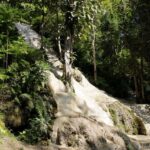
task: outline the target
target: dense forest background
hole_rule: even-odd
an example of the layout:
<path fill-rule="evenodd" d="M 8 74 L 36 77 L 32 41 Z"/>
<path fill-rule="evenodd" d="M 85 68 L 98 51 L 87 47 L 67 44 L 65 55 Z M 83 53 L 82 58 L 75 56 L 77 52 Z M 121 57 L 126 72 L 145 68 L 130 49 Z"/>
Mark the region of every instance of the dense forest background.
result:
<path fill-rule="evenodd" d="M 42 126 L 48 123 L 54 115 L 46 115 L 50 112 L 45 108 L 55 104 L 48 101 L 51 96 L 47 91 L 46 86 L 44 81 L 46 80 L 42 73 L 46 69 L 52 67 L 47 64 L 47 59 L 44 51 L 38 51 L 35 49 L 28 46 L 18 32 L 15 26 L 15 22 L 19 22 L 31 25 L 33 29 L 41 35 L 42 45 L 41 43 L 41 48 L 46 47 L 54 49 L 63 63 L 63 53 L 66 48 L 66 37 L 70 36 L 71 41 L 68 43 L 72 50 L 71 53 L 71 61 L 72 65 L 78 67 L 87 76 L 89 80 L 99 88 L 104 90 L 113 96 L 130 100 L 136 99 L 138 103 L 150 103 L 150 28 L 150 1 L 144 0 L 58 0 L 5 0 L 1 0 L 0 5 L 0 100 L 3 102 L 8 102 L 6 108 L 1 108 L 4 112 L 9 114 L 7 120 L 8 125 L 15 131 L 18 126 L 21 128 L 16 130 L 22 131 L 25 126 L 30 126 L 33 134 L 26 129 L 26 134 L 31 137 L 33 142 L 40 140 L 37 137 L 48 137 L 47 132 L 50 128 L 47 126 Z M 24 116 L 24 120 L 31 119 L 30 125 L 25 120 L 23 124 L 20 118 L 14 122 L 12 115 L 12 111 L 18 115 Z M 19 136 L 24 139 L 24 135 L 23 133 Z M 39 131 L 39 126 L 43 128 Z M 37 125 L 37 129 L 33 128 Z"/>

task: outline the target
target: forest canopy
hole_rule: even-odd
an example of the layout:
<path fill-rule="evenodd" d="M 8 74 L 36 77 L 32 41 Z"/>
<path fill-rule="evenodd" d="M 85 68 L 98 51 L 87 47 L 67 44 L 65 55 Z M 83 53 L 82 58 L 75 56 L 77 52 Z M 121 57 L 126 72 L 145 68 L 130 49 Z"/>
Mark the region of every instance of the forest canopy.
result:
<path fill-rule="evenodd" d="M 150 30 L 148 26 L 150 21 L 149 12 L 150 2 L 138 0 L 139 1 L 119 0 L 88 0 L 90 1 L 82 0 L 83 1 L 75 0 L 59 0 L 55 1 L 51 0 L 24 0 L 20 1 L 10 0 L 0 2 L 0 28 L 1 32 L 0 37 L 0 57 L 1 71 L 0 78 L 2 83 L 8 76 L 7 71 L 13 63 L 17 63 L 17 57 L 24 59 L 21 55 L 28 53 L 22 45 L 22 49 L 18 48 L 20 40 L 14 25 L 15 22 L 20 22 L 30 24 L 42 37 L 43 44 L 54 49 L 58 54 L 61 60 L 62 58 L 62 51 L 68 48 L 66 43 L 66 36 L 71 36 L 71 41 L 67 41 L 72 46 L 68 47 L 71 51 L 71 63 L 81 69 L 85 73 L 93 83 L 102 89 L 115 96 L 124 98 L 125 97 L 136 97 L 140 103 L 148 101 L 150 89 L 149 82 L 149 46 L 150 48 L 149 36 Z"/>

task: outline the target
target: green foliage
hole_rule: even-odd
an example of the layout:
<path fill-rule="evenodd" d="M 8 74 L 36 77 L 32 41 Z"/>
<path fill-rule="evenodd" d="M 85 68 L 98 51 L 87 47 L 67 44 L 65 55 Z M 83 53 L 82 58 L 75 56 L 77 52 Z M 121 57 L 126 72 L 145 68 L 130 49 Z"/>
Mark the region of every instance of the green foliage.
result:
<path fill-rule="evenodd" d="M 148 41 L 149 34 L 148 23 L 149 25 L 148 9 L 150 5 L 149 2 L 143 2 L 139 0 L 135 3 L 128 0 L 124 1 L 120 0 L 110 1 L 112 0 L 93 1 L 84 2 L 80 5 L 81 9 L 79 12 L 79 29 L 78 37 L 76 37 L 76 42 L 75 47 L 77 59 L 76 58 L 75 64 L 82 69 L 82 71 L 86 73 L 92 83 L 93 81 L 93 69 L 92 65 L 93 61 L 93 57 L 91 49 L 92 31 L 92 26 L 94 26 L 96 33 L 96 55 L 97 73 L 98 79 L 96 85 L 101 88 L 105 90 L 111 94 L 118 97 L 127 97 L 129 96 L 134 97 L 131 93 L 135 93 L 136 97 L 141 94 L 135 92 L 135 82 L 133 79 L 136 75 L 136 79 L 139 80 L 138 87 L 138 91 L 141 91 L 143 84 L 144 92 L 146 95 L 145 87 L 147 87 L 146 83 L 150 84 L 147 79 L 148 75 L 148 71 L 146 66 L 149 66 L 149 60 L 147 59 L 149 56 L 149 52 L 147 51 L 149 46 Z M 94 23 L 91 21 L 95 17 Z M 140 81 L 142 77 L 144 81 Z M 142 96 L 138 96 L 142 99 Z M 142 60 L 143 62 L 143 68 L 142 65 Z M 145 12 L 147 12 L 145 16 Z"/>
<path fill-rule="evenodd" d="M 30 129 L 27 129 L 20 133 L 19 138 L 19 139 L 27 142 L 28 143 L 34 144 L 41 141 L 42 140 L 47 140 L 49 136 L 50 128 L 51 130 L 49 123 L 50 122 L 48 122 L 43 118 L 35 118 L 31 120 L 30 121 Z"/>
<path fill-rule="evenodd" d="M 11 56 L 16 55 L 12 58 L 14 58 L 15 62 L 11 63 L 8 68 L 6 73 L 9 77 L 10 78 L 6 81 L 10 84 L 9 85 L 11 93 L 11 100 L 12 104 L 9 108 L 9 109 L 6 113 L 8 117 L 7 116 L 6 122 L 9 127 L 13 129 L 18 128 L 24 125 L 24 129 L 20 136 L 19 136 L 22 140 L 33 143 L 37 142 L 43 138 L 41 137 L 46 137 L 45 131 L 44 130 L 43 125 L 47 126 L 50 122 L 49 122 L 53 117 L 53 110 L 51 110 L 51 114 L 48 114 L 48 110 L 47 105 L 51 106 L 53 109 L 53 107 L 50 101 L 51 97 L 47 90 L 46 85 L 46 80 L 44 71 L 48 69 L 49 69 L 49 65 L 45 63 L 42 59 L 42 54 L 38 51 L 34 49 L 29 48 L 25 43 L 25 47 L 22 40 L 20 43 L 20 38 L 16 43 L 16 41 L 11 45 L 10 46 Z M 17 51 L 17 49 L 21 43 L 22 41 L 22 45 L 21 50 Z M 18 111 L 16 112 L 14 108 L 17 106 Z M 38 57 L 35 58 L 35 57 L 38 53 Z M 22 121 L 18 122 L 18 119 Z M 41 130 L 39 130 L 39 125 L 40 127 Z M 25 135 L 22 133 L 26 133 Z M 31 139 L 29 140 L 27 141 L 27 139 Z M 11 115 L 14 114 L 14 116 Z"/>
<path fill-rule="evenodd" d="M 15 32 L 15 28 L 14 23 L 17 21 L 19 21 L 19 17 L 21 17 L 19 15 L 20 13 L 18 9 L 17 8 L 13 8 L 8 5 L 4 3 L 5 4 L 0 3 L 0 33 L 1 31 L 0 38 L 0 47 L 6 45 L 6 42 L 9 34 L 9 39 L 14 38 L 15 38 L 15 35 L 13 33 Z"/>
<path fill-rule="evenodd" d="M 39 141 L 48 136 L 45 132 L 46 129 L 41 127 L 48 126 L 54 116 L 53 111 L 53 107 L 50 100 L 52 96 L 48 92 L 46 85 L 45 70 L 49 70 L 50 66 L 43 60 L 44 56 L 43 52 L 39 50 L 34 49 L 28 46 L 24 41 L 22 37 L 17 37 L 19 38 L 15 39 L 8 44 L 6 50 L 3 46 L 3 51 L 4 55 L 8 55 L 11 60 L 9 60 L 7 68 L 1 68 L 0 80 L 2 87 L 9 85 L 8 88 L 5 89 L 9 95 L 5 100 L 7 103 L 6 107 L 3 110 L 7 116 L 5 120 L 7 126 L 12 129 L 12 131 L 16 134 L 21 131 L 23 133 L 27 133 L 23 139 L 22 137 L 22 133 L 19 137 L 23 140 L 29 142 L 34 143 Z M 52 110 L 49 114 L 48 110 Z M 0 90 L 3 94 L 3 89 Z M 49 105 L 51 109 L 47 107 Z M 41 130 L 39 130 L 39 125 L 40 127 Z M 31 139 L 29 140 L 27 141 L 27 139 Z"/>
<path fill-rule="evenodd" d="M 0 109 L 2 111 L 6 114 L 5 122 L 7 126 L 11 129 L 13 133 L 19 135 L 20 139 L 24 140 L 31 143 L 35 143 L 48 138 L 48 134 L 50 127 L 50 125 L 54 117 L 54 112 L 53 108 L 57 106 L 53 101 L 52 103 L 52 98 L 46 86 L 45 70 L 49 70 L 50 66 L 45 62 L 44 54 L 41 50 L 37 50 L 30 47 L 25 43 L 23 38 L 18 36 L 15 27 L 14 23 L 19 21 L 28 22 L 32 21 L 32 23 L 36 29 L 40 25 L 42 17 L 41 7 L 37 4 L 27 3 L 29 2 L 23 3 L 10 1 L 8 5 L 7 3 L 0 4 L 0 29 L 2 34 L 0 34 L 0 86 L 3 88 L 0 88 L 0 101 L 5 104 L 5 107 L 1 108 Z M 38 15 L 41 11 L 41 16 Z M 45 7 L 45 13 L 47 8 Z M 5 96 L 2 94 L 6 94 Z"/>
<path fill-rule="evenodd" d="M 4 119 L 4 115 L 2 114 L 0 114 L 0 137 L 6 136 L 7 134 L 7 136 L 11 134 L 10 133 L 6 127 L 5 126 Z"/>

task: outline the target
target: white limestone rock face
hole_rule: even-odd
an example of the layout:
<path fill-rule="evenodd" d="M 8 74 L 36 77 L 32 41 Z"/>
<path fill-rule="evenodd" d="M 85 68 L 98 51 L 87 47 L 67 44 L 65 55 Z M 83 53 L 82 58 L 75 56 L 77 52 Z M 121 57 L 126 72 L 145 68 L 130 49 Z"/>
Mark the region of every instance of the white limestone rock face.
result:
<path fill-rule="evenodd" d="M 80 84 L 72 78 L 72 85 L 74 89 L 75 93 L 71 92 L 66 92 L 65 86 L 62 81 L 57 78 L 56 78 L 54 74 L 50 72 L 48 76 L 48 85 L 50 89 L 52 92 L 54 99 L 56 100 L 57 106 L 58 111 L 56 115 L 58 117 L 62 116 L 79 117 L 79 116 L 92 118 L 99 122 L 103 122 L 107 124 L 108 125 L 113 126 L 113 123 L 108 112 L 105 112 L 97 103 L 92 97 L 88 97 Z"/>
<path fill-rule="evenodd" d="M 22 35 L 27 43 L 31 46 L 35 48 L 40 49 L 41 47 L 41 42 L 40 44 L 41 39 L 39 35 L 33 30 L 32 30 L 30 25 L 25 24 L 21 23 L 15 23 L 16 27 L 21 35 Z"/>
<path fill-rule="evenodd" d="M 104 105 L 107 103 L 111 103 L 115 101 L 116 100 L 106 95 L 103 91 L 99 90 L 91 84 L 88 81 L 79 70 L 78 72 L 81 77 L 81 81 L 80 82 L 76 81 L 72 76 L 72 85 L 74 92 L 66 92 L 66 88 L 63 82 L 60 80 L 55 76 L 57 74 L 60 78 L 62 75 L 62 64 L 59 60 L 54 51 L 51 49 L 44 48 L 45 51 L 48 57 L 48 61 L 50 62 L 53 67 L 53 72 L 47 73 L 48 79 L 48 85 L 56 101 L 58 110 L 57 115 L 58 116 L 66 115 L 70 116 L 79 115 L 86 117 L 90 117 L 98 121 L 101 121 L 106 123 L 107 124 L 112 126 L 113 124 L 112 120 L 106 106 Z M 31 26 L 25 24 L 17 23 L 16 22 L 16 26 L 19 31 L 19 32 L 25 39 L 28 44 L 33 47 L 39 49 L 41 46 L 40 42 L 41 38 L 40 37 L 36 32 L 31 29 Z M 75 72 L 73 68 L 72 70 L 74 72 Z"/>
<path fill-rule="evenodd" d="M 150 124 L 148 122 L 147 124 L 146 122 L 145 127 L 147 131 L 147 135 L 150 135 Z"/>
<path fill-rule="evenodd" d="M 80 72 L 82 78 L 81 82 L 78 83 L 83 87 L 84 93 L 88 94 L 86 95 L 93 98 L 98 102 L 103 103 L 111 103 L 117 101 L 117 100 L 107 95 L 104 91 L 100 90 L 94 86 L 86 79 L 84 75 Z"/>
<path fill-rule="evenodd" d="M 130 140 L 128 136 L 111 127 L 106 125 L 106 124 L 101 123 L 97 123 L 93 121 L 89 120 L 85 118 L 80 118 L 82 117 L 74 118 L 63 117 L 56 119 L 53 126 L 52 139 L 52 143 L 57 144 L 55 145 L 60 145 L 60 148 L 64 148 L 65 150 L 69 150 L 69 148 L 73 149 L 74 150 L 142 150 L 140 146 L 137 142 L 133 141 Z"/>
<path fill-rule="evenodd" d="M 77 82 L 77 81 L 73 79 L 75 78 L 72 78 L 72 85 L 73 87 L 78 100 L 79 107 L 83 110 L 84 110 L 83 115 L 94 118 L 95 120 L 106 123 L 107 125 L 111 125 L 112 127 L 113 123 L 110 116 L 109 112 L 104 111 L 104 109 L 99 105 L 98 104 L 95 99 L 94 90 L 91 88 L 90 90 L 90 83 L 89 85 L 87 84 L 81 84 Z M 83 80 L 82 83 L 84 83 Z M 88 88 L 89 86 L 89 90 Z"/>
<path fill-rule="evenodd" d="M 15 25 L 19 32 L 24 38 L 27 44 L 30 44 L 28 45 L 34 48 L 39 49 L 41 48 L 41 38 L 35 31 L 31 29 L 31 26 L 26 24 L 20 23 L 15 23 Z M 53 64 L 53 67 L 55 67 L 55 70 L 59 72 L 58 73 L 61 77 L 62 75 L 62 71 L 61 73 L 58 69 L 62 68 L 62 64 L 59 60 L 54 51 L 51 49 L 44 48 L 45 51 L 47 55 L 49 63 Z"/>
<path fill-rule="evenodd" d="M 48 58 L 48 62 L 52 65 L 51 72 L 47 70 L 46 74 L 48 78 L 48 86 L 53 95 L 54 98 L 57 104 L 57 108 L 58 108 L 56 116 L 59 117 L 63 116 L 74 117 L 81 116 L 87 118 L 91 118 L 98 122 L 102 122 L 110 126 L 113 126 L 113 122 L 108 109 L 108 105 L 113 103 L 117 101 L 117 99 L 115 99 L 107 94 L 103 91 L 98 89 L 90 83 L 80 71 L 76 69 L 72 69 L 73 76 L 71 80 L 72 88 L 73 88 L 72 92 L 67 92 L 66 87 L 62 81 L 61 78 L 63 74 L 62 68 L 62 64 L 59 60 L 55 52 L 51 49 L 44 48 Z M 40 37 L 36 32 L 31 29 L 31 26 L 24 24 L 20 23 L 16 23 L 16 26 L 19 31 L 20 34 L 24 37 L 26 42 L 31 46 L 35 48 L 40 49 L 41 47 Z"/>

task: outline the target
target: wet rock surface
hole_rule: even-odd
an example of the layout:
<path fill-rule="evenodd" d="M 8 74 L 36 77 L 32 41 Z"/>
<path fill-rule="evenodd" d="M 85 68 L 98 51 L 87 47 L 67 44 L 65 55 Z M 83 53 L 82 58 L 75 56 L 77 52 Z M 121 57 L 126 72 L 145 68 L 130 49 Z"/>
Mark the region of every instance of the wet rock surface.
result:
<path fill-rule="evenodd" d="M 150 135 L 150 104 L 133 104 L 129 107 L 141 118 L 142 118 L 143 121 L 145 125 L 147 132 L 148 135 Z"/>
<path fill-rule="evenodd" d="M 141 149 L 139 144 L 135 141 L 131 141 L 129 137 L 125 134 L 114 128 L 105 124 L 94 121 L 92 121 L 88 119 L 80 117 L 75 118 L 61 117 L 55 121 L 53 128 L 52 138 L 52 142 L 57 145 L 75 149 L 76 150 L 124 150 L 128 150 L 132 149 L 133 150 L 137 150 Z"/>
<path fill-rule="evenodd" d="M 146 135 L 146 129 L 144 124 L 141 118 L 136 115 L 129 107 L 127 107 L 121 103 L 120 102 L 117 102 L 110 104 L 108 107 L 114 123 L 120 130 L 129 134 L 137 135 L 138 134 L 142 135 Z"/>
<path fill-rule="evenodd" d="M 130 107 L 135 113 L 143 119 L 144 123 L 149 123 L 150 125 L 150 104 L 132 104 Z"/>

